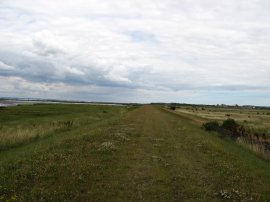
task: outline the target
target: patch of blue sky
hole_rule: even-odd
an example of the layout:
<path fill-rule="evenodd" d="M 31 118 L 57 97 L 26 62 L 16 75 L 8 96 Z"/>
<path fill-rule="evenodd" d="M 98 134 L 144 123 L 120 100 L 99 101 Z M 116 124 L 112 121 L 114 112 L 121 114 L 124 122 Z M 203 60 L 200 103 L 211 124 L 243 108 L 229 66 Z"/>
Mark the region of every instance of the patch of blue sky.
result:
<path fill-rule="evenodd" d="M 130 37 L 132 41 L 137 42 L 154 43 L 158 43 L 158 40 L 157 40 L 155 35 L 154 34 L 141 31 L 128 31 L 130 32 L 125 32 L 124 34 Z"/>

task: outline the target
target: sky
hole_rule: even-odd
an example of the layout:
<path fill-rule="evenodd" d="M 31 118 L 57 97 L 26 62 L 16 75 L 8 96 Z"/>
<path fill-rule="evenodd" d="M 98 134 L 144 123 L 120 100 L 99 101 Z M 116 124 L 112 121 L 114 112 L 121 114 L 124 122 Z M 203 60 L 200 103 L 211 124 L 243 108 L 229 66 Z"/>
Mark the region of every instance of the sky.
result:
<path fill-rule="evenodd" d="M 60 99 L 113 102 L 176 102 L 183 103 L 259 105 L 270 106 L 270 0 L 264 0 L 153 0 L 43 0 L 0 0 L 0 97 L 12 97 Z"/>

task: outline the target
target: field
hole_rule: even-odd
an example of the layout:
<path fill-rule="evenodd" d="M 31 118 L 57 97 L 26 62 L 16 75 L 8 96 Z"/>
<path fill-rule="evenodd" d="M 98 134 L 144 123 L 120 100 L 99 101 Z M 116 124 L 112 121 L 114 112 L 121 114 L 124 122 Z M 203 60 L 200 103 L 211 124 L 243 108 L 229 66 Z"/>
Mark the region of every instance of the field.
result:
<path fill-rule="evenodd" d="M 252 131 L 261 133 L 264 132 L 270 137 L 270 109 L 264 109 L 242 108 L 236 108 L 228 107 L 224 108 L 218 107 L 179 107 L 178 106 L 177 111 L 199 117 L 202 121 L 211 120 L 216 120 L 220 122 L 228 118 L 232 118 L 234 119 L 243 125 L 244 125 L 252 130 Z"/>
<path fill-rule="evenodd" d="M 256 130 L 265 130 L 269 136 L 269 116 L 267 111 L 257 111 L 209 109 L 195 109 L 179 108 L 175 111 L 169 110 L 162 106 L 145 105 L 141 106 L 107 106 L 55 104 L 41 104 L 37 105 L 21 106 L 0 109 L 0 201 L 227 201 L 270 201 L 270 167 L 269 163 L 230 139 L 222 139 L 214 132 L 204 131 L 200 126 L 204 121 L 213 119 L 222 121 L 228 117 L 226 114 L 252 127 Z"/>

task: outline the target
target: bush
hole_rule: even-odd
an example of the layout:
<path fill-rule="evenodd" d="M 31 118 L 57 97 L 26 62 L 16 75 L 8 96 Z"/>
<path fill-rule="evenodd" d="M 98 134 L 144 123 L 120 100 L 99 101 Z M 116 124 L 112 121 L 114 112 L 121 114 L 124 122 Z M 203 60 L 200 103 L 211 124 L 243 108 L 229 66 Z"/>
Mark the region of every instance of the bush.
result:
<path fill-rule="evenodd" d="M 175 110 L 177 108 L 174 106 L 170 106 L 171 111 L 172 110 Z"/>
<path fill-rule="evenodd" d="M 217 131 L 219 127 L 219 123 L 216 121 L 211 121 L 209 122 L 205 123 L 201 126 L 207 131 Z"/>
<path fill-rule="evenodd" d="M 226 119 L 228 120 L 224 120 L 222 126 L 221 127 L 228 130 L 233 131 L 235 131 L 239 125 L 238 125 L 234 119 Z"/>
<path fill-rule="evenodd" d="M 241 129 L 240 131 L 240 127 L 241 128 L 236 122 L 234 119 L 228 119 L 224 121 L 220 127 L 217 121 L 211 121 L 203 124 L 203 128 L 207 131 L 216 131 L 222 135 L 222 136 L 226 136 L 234 138 L 241 136 L 245 131 Z"/>

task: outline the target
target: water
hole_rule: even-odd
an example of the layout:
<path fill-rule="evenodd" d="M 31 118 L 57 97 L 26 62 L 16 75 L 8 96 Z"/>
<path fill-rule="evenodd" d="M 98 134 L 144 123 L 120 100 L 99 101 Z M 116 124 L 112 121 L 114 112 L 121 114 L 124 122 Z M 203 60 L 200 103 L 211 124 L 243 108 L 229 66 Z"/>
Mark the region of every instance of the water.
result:
<path fill-rule="evenodd" d="M 4 102 L 0 102 L 0 107 L 4 107 L 17 106 L 18 104 L 19 103 L 6 102 L 2 103 Z"/>
<path fill-rule="evenodd" d="M 7 107 L 16 106 L 20 104 L 25 104 L 23 105 L 30 104 L 40 103 L 49 104 L 77 104 L 94 105 L 104 105 L 119 106 L 123 106 L 123 104 L 113 103 L 83 103 L 77 102 L 79 103 L 73 102 L 69 102 L 53 101 L 54 102 L 50 101 L 23 101 L 17 100 L 19 101 L 13 100 L 3 100 L 5 101 L 0 101 L 0 107 Z"/>

